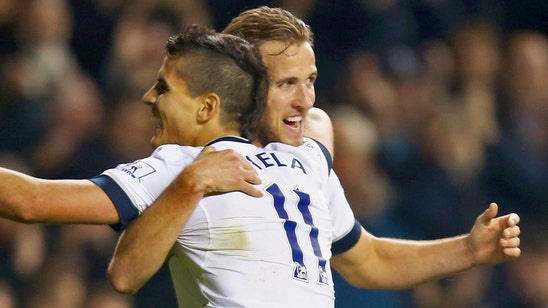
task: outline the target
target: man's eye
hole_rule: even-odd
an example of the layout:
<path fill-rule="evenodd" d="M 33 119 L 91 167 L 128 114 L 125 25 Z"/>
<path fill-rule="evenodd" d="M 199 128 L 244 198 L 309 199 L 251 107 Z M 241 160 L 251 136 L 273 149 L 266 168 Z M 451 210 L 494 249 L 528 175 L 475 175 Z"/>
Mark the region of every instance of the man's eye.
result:
<path fill-rule="evenodd" d="M 291 81 L 285 81 L 280 84 L 281 87 L 288 87 L 294 85 L 294 82 L 290 80 Z"/>
<path fill-rule="evenodd" d="M 317 79 L 317 76 L 315 75 L 311 75 L 313 76 L 308 77 L 306 81 L 309 86 L 313 86 L 315 83 Z"/>

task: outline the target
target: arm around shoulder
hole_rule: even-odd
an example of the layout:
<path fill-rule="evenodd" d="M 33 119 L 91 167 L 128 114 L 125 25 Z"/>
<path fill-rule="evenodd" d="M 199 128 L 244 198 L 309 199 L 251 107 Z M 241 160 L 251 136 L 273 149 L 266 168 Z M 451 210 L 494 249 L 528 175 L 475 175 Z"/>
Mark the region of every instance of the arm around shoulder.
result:
<path fill-rule="evenodd" d="M 119 293 L 132 294 L 138 291 L 158 270 L 165 261 L 183 228 L 201 199 L 208 193 L 219 193 L 231 191 L 240 191 L 253 196 L 260 197 L 262 193 L 253 183 L 260 184 L 260 179 L 252 165 L 239 154 L 232 150 L 215 151 L 213 147 L 205 147 L 198 157 L 181 172 L 153 204 L 138 217 L 121 236 L 107 271 L 107 276 L 113 288 Z"/>

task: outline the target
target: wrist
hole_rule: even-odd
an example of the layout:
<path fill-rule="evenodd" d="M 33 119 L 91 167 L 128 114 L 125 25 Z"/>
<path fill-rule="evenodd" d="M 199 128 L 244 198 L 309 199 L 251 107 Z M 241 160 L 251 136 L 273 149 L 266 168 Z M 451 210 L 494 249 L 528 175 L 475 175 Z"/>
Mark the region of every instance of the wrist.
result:
<path fill-rule="evenodd" d="M 474 251 L 474 247 L 470 233 L 465 235 L 464 234 L 462 238 L 463 248 L 464 252 L 463 253 L 465 260 L 466 263 L 469 268 L 477 265 L 477 262 Z"/>
<path fill-rule="evenodd" d="M 201 198 L 211 190 L 210 180 L 200 176 L 194 170 L 189 164 L 189 167 L 185 168 L 177 179 L 177 186 L 185 190 L 186 195 L 187 194 L 199 196 Z"/>

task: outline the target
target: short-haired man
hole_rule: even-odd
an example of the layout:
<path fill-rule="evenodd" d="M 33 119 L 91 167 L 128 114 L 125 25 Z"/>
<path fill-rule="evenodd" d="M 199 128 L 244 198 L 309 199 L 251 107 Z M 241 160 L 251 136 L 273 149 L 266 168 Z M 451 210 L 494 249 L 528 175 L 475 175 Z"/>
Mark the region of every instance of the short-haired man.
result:
<path fill-rule="evenodd" d="M 310 201 L 298 189 L 293 190 L 300 200 L 296 205 L 298 219 L 281 210 L 292 204 L 286 200 L 286 194 L 272 193 L 271 186 L 264 186 L 263 191 L 272 196 L 272 201 L 285 232 L 275 237 L 265 236 L 262 240 L 272 244 L 273 249 L 293 260 L 293 271 L 287 271 L 285 278 L 276 275 L 268 265 L 273 260 L 265 259 L 264 272 L 254 273 L 251 260 L 248 269 L 226 263 L 211 264 L 204 261 L 204 268 L 198 267 L 195 259 L 179 266 L 176 275 L 181 279 L 176 287 L 180 304 L 189 303 L 213 306 L 221 304 L 284 307 L 294 306 L 333 307 L 333 298 L 328 296 L 325 288 L 332 290 L 329 268 L 330 263 L 348 281 L 357 287 L 390 289 L 405 288 L 450 275 L 480 264 L 493 264 L 519 257 L 519 216 L 512 214 L 496 218 L 497 206 L 493 204 L 478 218 L 469 234 L 456 237 L 431 241 L 408 241 L 374 237 L 354 221 L 335 174 L 331 170 L 321 193 L 327 201 L 328 217 L 317 217 L 304 212 Z M 314 143 L 302 138 L 305 133 L 332 146 L 331 124 L 324 114 L 315 109 L 316 122 L 308 122 L 308 113 L 314 102 L 314 82 L 317 76 L 310 29 L 301 21 L 286 11 L 274 8 L 261 7 L 241 13 L 224 31 L 241 36 L 258 46 L 269 72 L 270 86 L 267 109 L 261 122 L 256 143 L 267 146 L 272 142 L 281 142 L 303 148 L 314 147 Z M 145 283 L 167 256 L 172 245 L 177 241 L 174 251 L 186 250 L 190 256 L 201 250 L 206 255 L 208 249 L 187 241 L 191 232 L 204 227 L 204 221 L 210 222 L 206 216 L 192 220 L 189 227 L 184 219 L 173 220 L 171 240 L 153 246 L 153 253 L 142 249 L 153 245 L 152 237 L 164 230 L 164 222 L 177 213 L 172 204 L 189 193 L 182 188 L 183 177 L 179 177 L 158 201 L 165 207 L 154 205 L 131 225 L 122 237 L 110 267 L 109 274 L 117 290 L 131 292 Z M 255 236 L 245 226 L 237 223 L 231 226 L 235 238 L 225 237 L 226 246 L 214 247 L 210 253 L 234 256 L 236 249 L 244 250 L 242 258 L 251 258 L 258 246 L 246 246 L 248 236 Z M 331 234 L 329 243 L 304 240 L 291 232 L 303 228 L 311 234 Z M 254 286 L 249 293 L 242 293 L 246 276 L 253 279 Z M 288 238 L 289 254 L 278 243 L 279 238 Z M 215 276 L 213 268 L 225 273 L 233 271 L 236 276 Z M 238 217 L 214 217 L 213 221 L 232 221 Z M 190 278 L 198 282 L 186 284 L 188 288 L 181 288 L 181 281 Z M 310 264 L 316 264 L 319 270 L 308 276 Z M 302 255 L 313 256 L 309 262 L 300 263 Z M 326 218 L 330 221 L 330 225 L 314 223 Z M 206 239 L 214 241 L 216 234 L 212 231 Z M 285 164 L 274 159 L 269 164 Z M 265 302 L 258 302 L 257 298 L 264 298 Z M 261 219 L 257 219 L 256 225 L 261 225 Z M 322 180 L 321 172 L 315 175 Z M 327 162 L 331 157 L 326 152 Z M 260 169 L 266 166 L 254 165 Z M 226 277 L 233 279 L 225 282 Z"/>

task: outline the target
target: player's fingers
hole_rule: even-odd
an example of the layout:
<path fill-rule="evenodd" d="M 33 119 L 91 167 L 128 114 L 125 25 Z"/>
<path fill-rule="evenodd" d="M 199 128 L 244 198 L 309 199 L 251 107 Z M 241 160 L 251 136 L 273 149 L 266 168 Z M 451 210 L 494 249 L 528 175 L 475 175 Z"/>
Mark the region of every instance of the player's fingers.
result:
<path fill-rule="evenodd" d="M 253 170 L 246 170 L 245 178 L 244 178 L 247 183 L 258 185 L 256 184 L 261 184 L 261 179 L 255 170 L 256 169 L 251 169 Z"/>
<path fill-rule="evenodd" d="M 506 239 L 519 236 L 521 231 L 519 226 L 512 226 L 514 227 L 510 227 L 504 230 L 503 234 L 503 238 L 507 238 Z"/>
<path fill-rule="evenodd" d="M 243 171 L 245 181 L 246 181 L 252 184 L 260 184 L 261 180 L 258 174 L 256 169 L 253 167 L 251 163 L 246 160 L 242 157 L 240 160 L 240 167 Z"/>
<path fill-rule="evenodd" d="M 513 248 L 505 248 L 503 249 L 503 253 L 505 254 L 507 259 L 509 260 L 517 258 L 521 255 L 521 249 L 517 247 Z"/>
<path fill-rule="evenodd" d="M 263 195 L 262 190 L 261 190 L 254 186 L 250 184 L 243 184 L 240 190 L 241 191 L 244 193 L 253 197 L 262 197 Z"/>
<path fill-rule="evenodd" d="M 217 150 L 212 146 L 206 146 L 202 149 L 201 153 L 207 153 L 214 152 Z"/>
<path fill-rule="evenodd" d="M 257 173 L 256 170 L 250 162 L 246 160 L 242 157 L 240 160 L 241 164 L 243 168 L 243 169 L 247 170 L 256 174 Z"/>
<path fill-rule="evenodd" d="M 518 224 L 519 224 L 520 220 L 520 216 L 514 213 L 513 213 L 509 215 L 508 221 L 508 225 L 510 226 L 514 226 Z"/>
<path fill-rule="evenodd" d="M 518 237 L 513 237 L 515 238 L 505 239 L 501 239 L 500 243 L 503 248 L 515 248 L 520 246 L 520 238 Z"/>
<path fill-rule="evenodd" d="M 489 206 L 478 218 L 481 223 L 487 225 L 491 222 L 492 219 L 496 217 L 498 210 L 498 205 L 495 203 L 491 203 Z"/>

